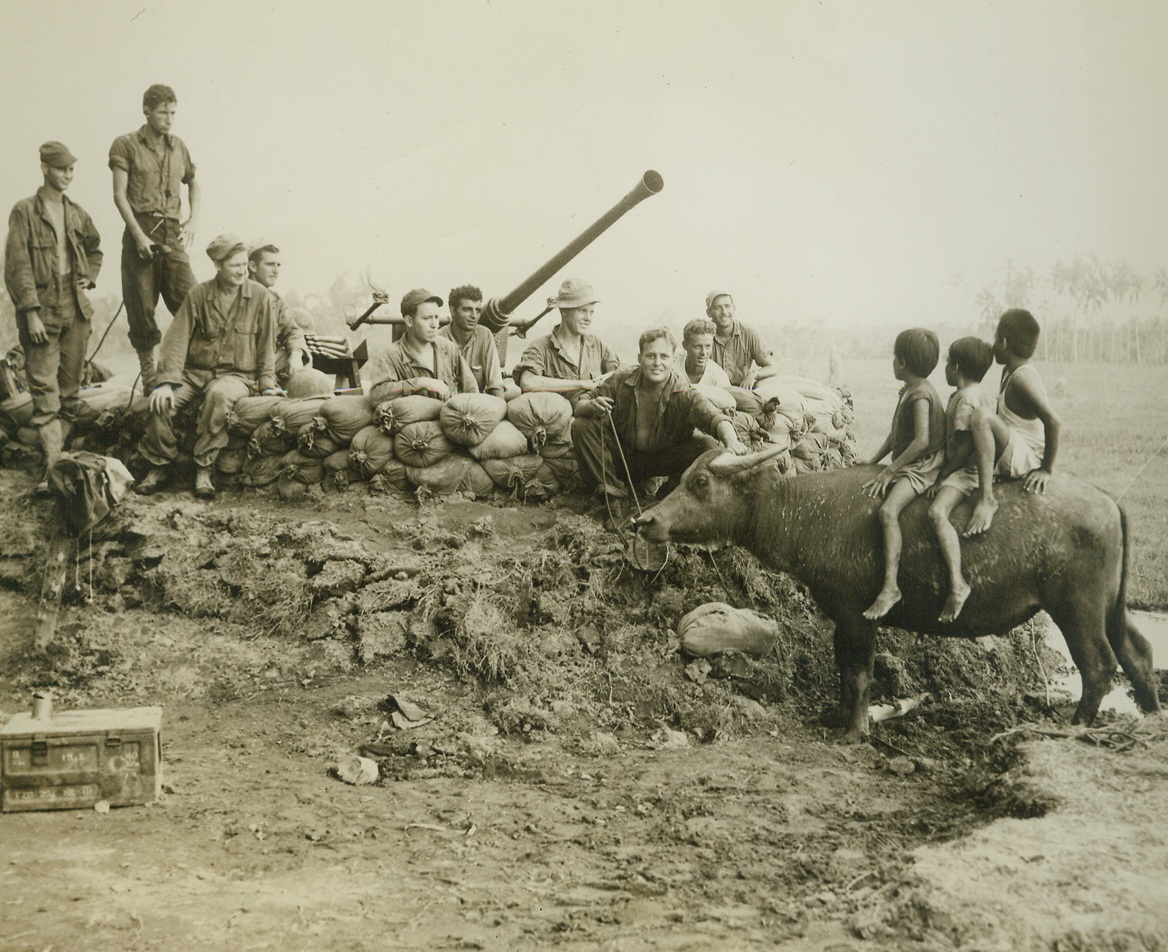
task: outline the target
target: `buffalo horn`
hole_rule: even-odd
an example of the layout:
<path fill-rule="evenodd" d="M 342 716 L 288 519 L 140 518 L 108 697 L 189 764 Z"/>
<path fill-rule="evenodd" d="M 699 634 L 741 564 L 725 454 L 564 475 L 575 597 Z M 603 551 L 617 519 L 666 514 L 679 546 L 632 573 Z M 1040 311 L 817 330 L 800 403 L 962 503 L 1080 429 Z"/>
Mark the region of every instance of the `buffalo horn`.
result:
<path fill-rule="evenodd" d="M 721 476 L 735 475 L 762 464 L 784 452 L 784 448 L 776 444 L 763 450 L 743 456 L 736 456 L 728 452 L 721 455 L 710 461 L 708 467 L 711 473 Z"/>

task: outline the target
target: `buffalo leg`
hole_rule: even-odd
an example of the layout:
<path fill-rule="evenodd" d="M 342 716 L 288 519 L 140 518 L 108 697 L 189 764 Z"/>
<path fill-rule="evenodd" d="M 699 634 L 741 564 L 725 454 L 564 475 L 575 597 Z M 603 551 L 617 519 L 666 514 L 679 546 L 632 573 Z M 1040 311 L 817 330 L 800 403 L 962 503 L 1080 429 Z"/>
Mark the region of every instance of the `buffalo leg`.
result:
<path fill-rule="evenodd" d="M 1116 657 L 1105 635 L 1105 618 L 1102 610 L 1083 606 L 1084 601 L 1100 601 L 1092 597 L 1093 593 L 1088 592 L 1082 594 L 1056 616 L 1052 613 L 1053 620 L 1063 634 L 1073 661 L 1080 673 L 1082 681 L 1082 695 L 1072 720 L 1074 725 L 1090 725 L 1094 720 L 1104 697 L 1118 668 Z"/>
<path fill-rule="evenodd" d="M 827 726 L 843 728 L 845 733 L 842 739 L 846 742 L 857 742 L 868 729 L 869 688 L 873 677 L 876 626 L 858 612 L 842 614 L 835 619 L 834 640 L 834 654 L 839 675 L 840 697 L 838 708 L 824 713 L 820 720 Z"/>

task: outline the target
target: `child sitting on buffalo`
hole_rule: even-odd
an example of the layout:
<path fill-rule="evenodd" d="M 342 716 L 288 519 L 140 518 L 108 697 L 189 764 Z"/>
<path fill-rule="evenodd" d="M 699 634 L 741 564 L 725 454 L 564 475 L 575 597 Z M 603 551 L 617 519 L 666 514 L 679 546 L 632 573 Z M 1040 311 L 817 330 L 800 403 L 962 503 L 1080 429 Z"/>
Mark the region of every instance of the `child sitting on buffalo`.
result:
<path fill-rule="evenodd" d="M 1038 322 L 1028 310 L 1012 309 L 1003 313 L 999 319 L 993 346 L 994 358 L 1003 368 L 995 414 L 976 415 L 973 433 L 980 485 L 984 487 L 965 532 L 968 537 L 989 530 L 997 505 L 992 492 L 992 479 L 1024 479 L 1024 491 L 1043 494 L 1051 474 L 1058 449 L 1060 422 L 1051 405 L 1040 377 L 1030 361 L 1038 342 L 1040 330 Z"/>
<path fill-rule="evenodd" d="M 950 521 L 950 515 L 955 506 L 979 486 L 973 430 L 981 421 L 984 414 L 980 383 L 994 361 L 992 345 L 975 337 L 965 337 L 951 343 L 945 368 L 946 382 L 955 388 L 947 404 L 945 415 L 945 453 L 943 465 L 928 493 L 935 498 L 929 510 L 950 581 L 949 595 L 938 620 L 951 623 L 959 614 L 971 590 L 962 572 L 960 542 L 957 532 Z M 993 500 L 991 479 L 981 490 L 979 498 Z"/>
<path fill-rule="evenodd" d="M 899 517 L 905 507 L 932 486 L 943 462 L 945 418 L 940 396 L 927 378 L 936 367 L 939 357 L 939 342 L 936 334 L 929 329 L 915 328 L 900 332 L 894 343 L 893 374 L 904 383 L 894 414 L 890 433 L 868 463 L 877 464 L 891 452 L 891 460 L 878 476 L 864 484 L 862 492 L 870 498 L 885 497 L 879 512 L 884 538 L 885 572 L 883 586 L 872 605 L 862 613 L 870 620 L 882 619 L 901 598 L 897 578 L 902 545 Z"/>

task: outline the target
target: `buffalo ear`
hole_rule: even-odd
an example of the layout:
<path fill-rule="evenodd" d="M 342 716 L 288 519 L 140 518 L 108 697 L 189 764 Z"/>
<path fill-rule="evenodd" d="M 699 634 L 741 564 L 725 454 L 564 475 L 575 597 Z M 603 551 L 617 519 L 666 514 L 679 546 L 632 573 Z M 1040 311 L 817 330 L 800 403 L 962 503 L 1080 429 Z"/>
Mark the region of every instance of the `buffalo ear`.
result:
<path fill-rule="evenodd" d="M 708 467 L 711 473 L 721 476 L 727 476 L 742 473 L 768 462 L 783 452 L 784 448 L 778 445 L 774 445 L 758 452 L 739 457 L 727 452 L 720 455 L 709 462 Z"/>

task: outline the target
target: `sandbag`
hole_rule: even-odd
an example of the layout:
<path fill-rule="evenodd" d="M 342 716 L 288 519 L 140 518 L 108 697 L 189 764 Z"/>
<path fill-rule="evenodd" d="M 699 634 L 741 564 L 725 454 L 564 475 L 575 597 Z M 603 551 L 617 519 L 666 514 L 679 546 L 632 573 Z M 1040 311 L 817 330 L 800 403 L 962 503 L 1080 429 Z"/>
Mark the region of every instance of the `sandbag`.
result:
<path fill-rule="evenodd" d="M 242 472 L 247 457 L 245 449 L 239 449 L 225 448 L 218 453 L 215 462 L 215 470 L 224 475 L 236 475 Z"/>
<path fill-rule="evenodd" d="M 327 432 L 317 428 L 316 421 L 322 418 L 314 417 L 312 421 L 301 428 L 297 440 L 297 450 L 306 456 L 322 459 L 342 448 L 342 444 L 331 438 Z"/>
<path fill-rule="evenodd" d="M 287 442 L 281 428 L 283 424 L 277 424 L 270 419 L 255 428 L 248 442 L 247 451 L 250 460 L 262 456 L 280 456 L 288 450 Z"/>
<path fill-rule="evenodd" d="M 718 409 L 727 413 L 736 409 L 736 401 L 729 391 L 723 388 L 706 384 L 697 384 L 692 387 L 703 396 Z"/>
<path fill-rule="evenodd" d="M 339 445 L 347 445 L 359 431 L 373 422 L 372 411 L 364 395 L 354 394 L 333 396 L 327 399 L 321 404 L 318 414 L 329 437 Z"/>
<path fill-rule="evenodd" d="M 322 460 L 303 455 L 297 450 L 292 450 L 281 458 L 280 474 L 277 479 L 277 492 L 282 499 L 298 498 L 306 494 L 308 487 L 321 482 L 324 476 Z"/>
<path fill-rule="evenodd" d="M 515 498 L 521 500 L 538 500 L 546 498 L 559 492 L 561 487 L 555 473 L 542 458 L 535 454 L 527 454 L 506 459 L 484 460 L 482 465 L 497 487 L 510 493 Z"/>
<path fill-rule="evenodd" d="M 273 409 L 271 422 L 274 430 L 282 435 L 288 442 L 289 446 L 294 445 L 301 428 L 317 415 L 325 398 L 307 398 L 295 400 L 288 399 Z"/>
<path fill-rule="evenodd" d="M 500 397 L 482 393 L 461 393 L 453 396 L 441 406 L 439 419 L 443 431 L 450 441 L 460 446 L 471 447 L 483 441 L 507 415 L 507 402 Z"/>
<path fill-rule="evenodd" d="M 454 447 L 444 433 L 439 420 L 427 420 L 408 424 L 402 427 L 394 438 L 394 453 L 397 459 L 408 466 L 423 467 L 432 466 L 450 454 Z"/>
<path fill-rule="evenodd" d="M 470 455 L 475 460 L 499 459 L 522 455 L 528 452 L 528 438 L 508 420 L 503 419 L 483 441 L 467 449 Z"/>
<path fill-rule="evenodd" d="M 388 400 L 377 405 L 373 413 L 373 422 L 381 428 L 387 435 L 396 436 L 401 428 L 412 423 L 438 420 L 443 405 L 440 400 L 420 395 L 409 395 Z"/>
<path fill-rule="evenodd" d="M 266 454 L 261 454 L 253 457 L 249 456 L 243 466 L 240 481 L 242 485 L 253 487 L 262 487 L 274 483 L 279 477 L 283 463 L 281 456 Z"/>
<path fill-rule="evenodd" d="M 738 412 L 747 413 L 757 418 L 761 412 L 764 400 L 756 391 L 740 387 L 731 387 L 729 391 L 735 402 Z"/>
<path fill-rule="evenodd" d="M 13 429 L 30 424 L 34 411 L 31 393 L 21 392 L 0 401 L 0 416 L 6 419 L 10 425 L 9 429 Z"/>
<path fill-rule="evenodd" d="M 373 493 L 382 493 L 393 492 L 399 494 L 407 494 L 410 489 L 407 477 L 406 466 L 397 459 L 391 458 L 380 471 L 372 476 L 369 481 L 369 490 Z"/>
<path fill-rule="evenodd" d="M 129 406 L 131 399 L 131 389 L 126 387 L 104 385 L 96 387 L 83 388 L 79 391 L 75 421 L 78 426 L 87 426 L 93 423 L 103 412 Z"/>
<path fill-rule="evenodd" d="M 393 457 L 394 451 L 394 440 L 375 425 L 370 425 L 359 431 L 354 437 L 350 445 L 350 467 L 360 479 L 368 479 L 382 470 Z"/>
<path fill-rule="evenodd" d="M 350 448 L 345 448 L 336 451 L 323 459 L 322 464 L 325 474 L 335 473 L 343 471 L 347 472 L 350 468 Z"/>
<path fill-rule="evenodd" d="M 433 495 L 448 495 L 458 492 L 465 492 L 481 498 L 493 494 L 495 485 L 480 463 L 459 453 L 453 453 L 432 466 L 420 468 L 407 466 L 406 471 L 410 483 Z"/>
<path fill-rule="evenodd" d="M 226 419 L 228 431 L 249 436 L 262 424 L 270 420 L 273 410 L 285 402 L 285 398 L 278 396 L 246 396 L 238 399 L 227 413 Z"/>
<path fill-rule="evenodd" d="M 530 446 L 536 450 L 550 440 L 556 439 L 571 427 L 573 412 L 571 403 L 560 394 L 548 392 L 528 392 L 507 404 L 507 419 L 517 427 L 528 439 Z"/>
<path fill-rule="evenodd" d="M 739 440 L 749 448 L 753 453 L 766 448 L 769 442 L 769 435 L 762 427 L 756 418 L 748 413 L 736 413 L 731 421 Z"/>
<path fill-rule="evenodd" d="M 776 621 L 751 609 L 736 609 L 725 603 L 713 602 L 698 607 L 682 618 L 677 629 L 681 651 L 690 656 L 705 657 L 729 651 L 734 651 L 757 657 L 764 656 L 775 647 L 779 636 L 779 627 Z"/>

